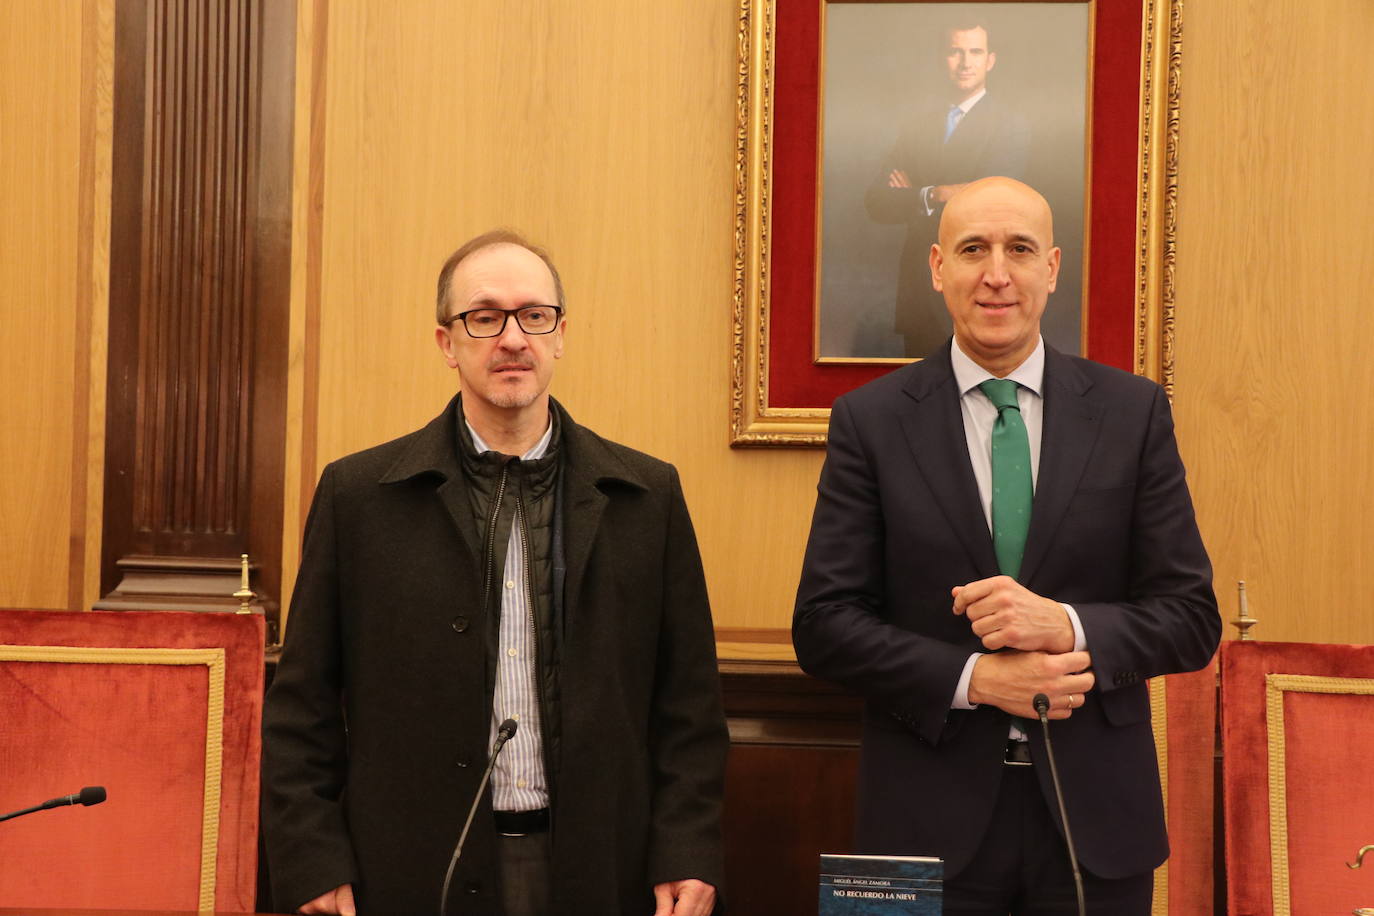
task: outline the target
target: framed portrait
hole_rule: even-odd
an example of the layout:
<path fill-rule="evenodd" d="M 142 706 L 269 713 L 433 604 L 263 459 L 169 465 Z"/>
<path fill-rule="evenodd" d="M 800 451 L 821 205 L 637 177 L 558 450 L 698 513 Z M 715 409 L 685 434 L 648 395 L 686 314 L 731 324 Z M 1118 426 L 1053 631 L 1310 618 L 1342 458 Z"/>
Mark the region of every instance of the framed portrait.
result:
<path fill-rule="evenodd" d="M 735 264 L 731 421 L 734 446 L 823 446 L 833 398 L 943 345 L 952 331 L 942 301 L 931 285 L 928 259 L 944 200 L 964 183 L 988 175 L 1011 175 L 1039 189 L 1051 203 L 1064 266 L 1041 327 L 1050 346 L 1172 383 L 1171 341 L 1180 45 L 1179 0 L 1065 0 L 1057 2 L 841 2 L 837 0 L 740 0 L 737 98 Z"/>

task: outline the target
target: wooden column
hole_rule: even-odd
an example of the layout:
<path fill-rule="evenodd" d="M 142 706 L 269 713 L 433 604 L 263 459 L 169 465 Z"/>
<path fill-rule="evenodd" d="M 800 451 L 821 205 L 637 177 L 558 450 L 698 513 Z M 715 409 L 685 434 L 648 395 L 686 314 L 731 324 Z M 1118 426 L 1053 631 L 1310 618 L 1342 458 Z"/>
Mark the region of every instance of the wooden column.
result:
<path fill-rule="evenodd" d="M 254 587 L 273 616 L 279 595 L 290 220 L 290 131 L 294 42 L 294 4 L 266 0 L 124 0 L 117 7 L 106 489 L 100 608 L 233 610 L 240 553 L 254 560 Z"/>

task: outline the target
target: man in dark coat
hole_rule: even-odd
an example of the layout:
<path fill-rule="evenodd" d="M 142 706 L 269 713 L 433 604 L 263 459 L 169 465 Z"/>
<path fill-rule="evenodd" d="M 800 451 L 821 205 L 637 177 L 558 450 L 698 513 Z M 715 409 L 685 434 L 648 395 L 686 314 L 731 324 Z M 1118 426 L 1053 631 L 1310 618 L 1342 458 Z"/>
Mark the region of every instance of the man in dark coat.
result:
<path fill-rule="evenodd" d="M 264 711 L 264 833 L 276 907 L 310 913 L 438 913 L 443 891 L 449 913 L 708 916 L 723 872 L 719 817 L 727 745 L 709 609 L 699 554 L 676 472 L 670 465 L 604 439 L 576 424 L 547 391 L 566 330 L 561 282 L 546 254 L 509 232 L 481 235 L 454 253 L 440 274 L 436 339 L 447 363 L 459 372 L 463 393 L 423 430 L 329 464 L 315 493 L 281 662 Z M 503 749 L 455 869 L 449 863 L 502 720 L 517 720 L 516 734 Z"/>
<path fill-rule="evenodd" d="M 894 329 L 904 337 L 907 357 L 923 357 L 949 336 L 951 326 L 941 298 L 931 290 L 926 257 L 936 238 L 944 203 L 965 184 L 979 178 L 997 175 L 1025 179 L 1032 133 L 1026 115 L 987 87 L 987 77 L 997 63 L 985 23 L 975 20 L 946 29 L 943 55 L 949 81 L 949 95 L 941 102 L 920 107 L 906 123 L 866 193 L 865 202 L 869 216 L 877 222 L 904 225 L 906 229 L 899 265 Z"/>
<path fill-rule="evenodd" d="M 929 266 L 954 323 L 954 338 L 928 359 L 905 367 L 836 400 L 792 628 L 798 660 L 808 672 L 846 685 L 866 696 L 858 811 L 859 852 L 935 856 L 945 859 L 945 916 L 1077 913 L 1075 891 L 1033 698 L 1046 695 L 1069 823 L 1085 881 L 1088 913 L 1140 916 L 1150 913 L 1152 873 L 1168 853 L 1146 678 L 1206 666 L 1218 644 L 1220 627 L 1207 556 L 1198 531 L 1164 391 L 1149 380 L 1046 348 L 1038 327 L 1060 266 L 1048 204 L 1019 182 L 993 177 L 965 187 L 947 206 Z"/>

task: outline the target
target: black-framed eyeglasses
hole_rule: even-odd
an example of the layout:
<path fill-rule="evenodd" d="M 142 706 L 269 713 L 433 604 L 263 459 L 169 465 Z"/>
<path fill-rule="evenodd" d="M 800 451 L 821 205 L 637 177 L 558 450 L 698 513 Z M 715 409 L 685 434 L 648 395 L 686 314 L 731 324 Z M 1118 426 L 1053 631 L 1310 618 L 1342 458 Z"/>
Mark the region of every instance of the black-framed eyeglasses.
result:
<path fill-rule="evenodd" d="M 469 336 L 476 338 L 487 338 L 498 337 L 504 332 L 508 319 L 513 315 L 522 331 L 527 334 L 536 335 L 548 334 L 557 329 L 564 309 L 560 306 L 546 305 L 530 305 L 511 310 L 492 308 L 473 309 L 452 316 L 441 323 L 450 328 L 453 322 L 461 320 Z"/>

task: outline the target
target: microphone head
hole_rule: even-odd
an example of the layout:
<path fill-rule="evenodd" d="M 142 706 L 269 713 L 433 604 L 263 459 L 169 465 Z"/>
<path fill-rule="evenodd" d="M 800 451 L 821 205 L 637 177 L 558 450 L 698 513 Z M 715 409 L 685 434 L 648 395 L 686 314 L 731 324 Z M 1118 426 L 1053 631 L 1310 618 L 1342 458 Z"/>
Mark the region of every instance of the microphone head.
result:
<path fill-rule="evenodd" d="M 507 718 L 498 726 L 498 737 L 502 737 L 507 741 L 514 737 L 518 727 L 518 723 L 515 719 Z"/>
<path fill-rule="evenodd" d="M 1033 707 L 1040 716 L 1046 716 L 1050 708 L 1050 702 L 1047 696 L 1040 692 L 1033 697 Z"/>
<path fill-rule="evenodd" d="M 96 805 L 106 801 L 107 797 L 106 788 L 98 786 L 96 787 L 83 787 L 80 791 L 77 801 L 84 806 Z"/>

